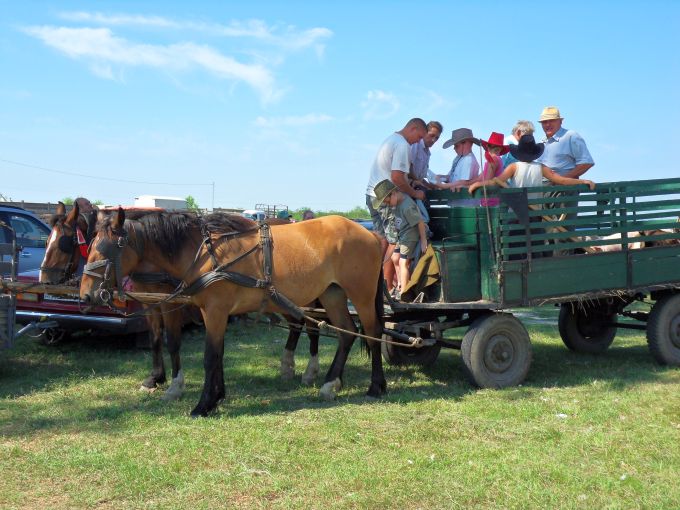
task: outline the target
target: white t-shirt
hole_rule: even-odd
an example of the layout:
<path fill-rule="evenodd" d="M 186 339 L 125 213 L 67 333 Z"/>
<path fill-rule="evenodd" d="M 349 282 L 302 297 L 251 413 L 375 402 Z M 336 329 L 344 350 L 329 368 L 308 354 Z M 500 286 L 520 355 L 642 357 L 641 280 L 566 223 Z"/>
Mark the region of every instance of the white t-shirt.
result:
<path fill-rule="evenodd" d="M 382 144 L 373 163 L 368 183 L 366 190 L 366 194 L 375 197 L 374 188 L 376 184 L 385 179 L 391 179 L 391 171 L 396 170 L 401 171 L 408 175 L 409 169 L 409 152 L 410 146 L 404 137 L 398 133 L 392 133 Z"/>
<path fill-rule="evenodd" d="M 511 185 L 518 188 L 523 187 L 534 187 L 543 186 L 542 164 L 534 162 L 530 163 L 522 162 L 515 162 L 516 167 L 515 172 L 511 180 Z M 541 193 L 530 193 L 527 198 L 537 198 L 541 196 Z"/>

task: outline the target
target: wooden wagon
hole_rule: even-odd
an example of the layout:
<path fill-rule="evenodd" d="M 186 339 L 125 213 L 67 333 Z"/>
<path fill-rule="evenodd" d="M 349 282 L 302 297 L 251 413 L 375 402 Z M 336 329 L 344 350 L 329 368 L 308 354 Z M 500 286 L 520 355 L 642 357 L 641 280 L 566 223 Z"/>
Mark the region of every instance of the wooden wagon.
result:
<path fill-rule="evenodd" d="M 415 302 L 392 302 L 385 312 L 386 326 L 401 333 L 431 339 L 420 350 L 384 343 L 383 356 L 391 363 L 432 363 L 442 347 L 460 348 L 465 369 L 471 380 L 480 387 L 503 387 L 522 383 L 531 363 L 530 337 L 522 323 L 509 311 L 514 308 L 559 304 L 559 332 L 566 346 L 574 351 L 597 353 L 607 350 L 619 328 L 645 329 L 651 353 L 659 363 L 678 366 L 680 362 L 680 236 L 678 220 L 680 213 L 680 179 L 668 179 L 598 184 L 593 192 L 585 186 L 554 186 L 538 188 L 485 189 L 486 195 L 500 197 L 500 207 L 458 207 L 455 200 L 471 198 L 466 192 L 428 191 L 430 222 L 439 275 L 429 275 L 430 284 L 410 295 Z M 637 301 L 653 301 L 651 311 L 640 311 Z M 478 190 L 477 199 L 485 190 Z"/>

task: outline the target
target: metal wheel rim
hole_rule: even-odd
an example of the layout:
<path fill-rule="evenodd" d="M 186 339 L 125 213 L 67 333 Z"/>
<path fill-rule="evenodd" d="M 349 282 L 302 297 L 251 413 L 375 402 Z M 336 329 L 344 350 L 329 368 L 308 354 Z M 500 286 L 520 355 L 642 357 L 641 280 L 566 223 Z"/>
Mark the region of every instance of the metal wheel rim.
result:
<path fill-rule="evenodd" d="M 671 321 L 669 332 L 670 339 L 672 343 L 676 348 L 680 348 L 680 315 L 675 315 Z"/>
<path fill-rule="evenodd" d="M 506 334 L 496 334 L 491 337 L 485 346 L 484 357 L 484 364 L 491 372 L 498 373 L 504 373 L 512 364 L 514 359 L 515 349 L 513 342 Z"/>

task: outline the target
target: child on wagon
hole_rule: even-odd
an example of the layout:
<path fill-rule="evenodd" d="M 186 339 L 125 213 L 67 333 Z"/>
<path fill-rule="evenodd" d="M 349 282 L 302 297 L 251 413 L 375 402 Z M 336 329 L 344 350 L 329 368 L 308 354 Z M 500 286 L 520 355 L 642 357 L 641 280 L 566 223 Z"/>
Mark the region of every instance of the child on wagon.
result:
<path fill-rule="evenodd" d="M 502 133 L 492 132 L 487 142 L 481 139 L 481 144 L 485 150 L 485 158 L 486 162 L 481 176 L 479 180 L 484 181 L 490 180 L 502 174 L 503 166 L 501 156 L 509 152 L 509 147 L 504 144 L 504 137 Z M 482 206 L 499 206 L 499 198 L 483 198 L 480 202 Z"/>
<path fill-rule="evenodd" d="M 378 183 L 374 190 L 376 197 L 373 202 L 373 206 L 377 211 L 383 203 L 390 208 L 394 215 L 397 232 L 397 246 L 395 250 L 399 258 L 399 284 L 401 289 L 406 287 L 410 278 L 410 264 L 418 253 L 424 253 L 427 249 L 426 226 L 417 206 L 411 197 L 399 191 L 394 183 L 387 179 Z M 399 293 L 395 298 L 399 299 Z"/>

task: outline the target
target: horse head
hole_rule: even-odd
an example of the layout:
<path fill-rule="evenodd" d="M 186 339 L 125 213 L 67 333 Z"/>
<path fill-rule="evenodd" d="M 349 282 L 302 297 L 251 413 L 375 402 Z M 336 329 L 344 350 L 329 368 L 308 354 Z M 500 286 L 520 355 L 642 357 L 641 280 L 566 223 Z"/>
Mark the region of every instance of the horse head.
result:
<path fill-rule="evenodd" d="M 78 206 L 74 205 L 73 210 L 67 215 L 63 203 L 59 202 L 56 212 L 50 220 L 52 230 L 47 240 L 44 258 L 40 267 L 39 282 L 57 284 L 66 281 L 74 275 L 79 263 L 81 255 L 80 251 L 76 249 L 79 242 L 79 229 L 82 237 L 83 226 L 87 231 L 86 220 L 80 216 Z"/>
<path fill-rule="evenodd" d="M 87 262 L 83 271 L 80 287 L 80 298 L 89 307 L 98 304 L 112 304 L 112 289 L 117 288 L 120 300 L 124 300 L 123 277 L 135 269 L 142 259 L 143 245 L 143 238 L 138 236 L 135 225 L 139 222 L 129 220 L 126 222 L 124 209 L 119 208 L 117 212 L 100 220 L 97 226 L 97 232 L 90 245 Z"/>

